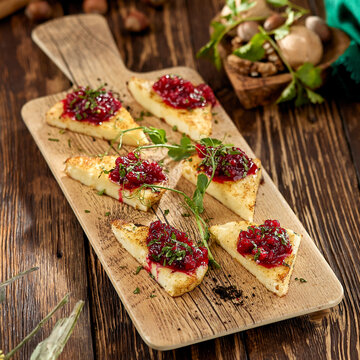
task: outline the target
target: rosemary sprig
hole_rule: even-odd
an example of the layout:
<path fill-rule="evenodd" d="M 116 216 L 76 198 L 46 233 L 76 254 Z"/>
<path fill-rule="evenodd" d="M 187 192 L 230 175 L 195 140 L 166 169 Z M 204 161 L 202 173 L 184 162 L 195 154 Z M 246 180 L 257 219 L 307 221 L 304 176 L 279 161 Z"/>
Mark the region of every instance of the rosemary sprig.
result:
<path fill-rule="evenodd" d="M 82 301 L 77 302 L 72 312 L 68 318 L 64 318 L 59 320 L 56 324 L 49 337 L 45 339 L 45 340 L 38 344 L 31 356 L 30 360 L 53 360 L 57 359 L 62 352 L 67 342 L 71 335 L 79 317 L 81 312 L 84 305 L 84 301 L 80 300 Z"/>
<path fill-rule="evenodd" d="M 51 312 L 47 314 L 31 332 L 13 349 L 7 354 L 5 356 L 5 360 L 8 360 L 30 340 L 41 328 L 52 316 L 55 312 L 65 305 L 69 300 L 69 294 L 67 294 L 56 306 Z"/>

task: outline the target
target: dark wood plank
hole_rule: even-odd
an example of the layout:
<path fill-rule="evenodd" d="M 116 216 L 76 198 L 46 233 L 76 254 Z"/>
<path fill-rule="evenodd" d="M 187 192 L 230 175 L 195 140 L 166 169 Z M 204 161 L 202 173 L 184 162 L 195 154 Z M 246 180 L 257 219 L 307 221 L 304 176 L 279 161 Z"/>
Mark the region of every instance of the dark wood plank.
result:
<path fill-rule="evenodd" d="M 21 271 L 36 265 L 40 267 L 39 271 L 28 276 L 10 286 L 7 291 L 6 301 L 0 305 L 0 348 L 6 351 L 14 347 L 56 304 L 66 293 L 71 292 L 71 303 L 50 321 L 44 328 L 15 358 L 20 359 L 28 359 L 36 344 L 49 334 L 56 321 L 59 317 L 70 313 L 76 301 L 88 298 L 84 243 L 82 231 L 38 149 L 20 117 L 20 108 L 28 100 L 48 93 L 56 92 L 69 85 L 64 77 L 35 46 L 30 37 L 31 25 L 22 13 L 19 13 L 0 23 L 2 50 L 0 54 L 2 69 L 0 74 L 1 84 L 1 100 L 0 113 L 1 123 L 0 140 L 2 172 L 0 178 L 1 197 L 0 224 L 0 282 Z M 63 353 L 63 359 L 93 358 L 89 304 L 87 300 L 85 307 L 76 328 Z"/>

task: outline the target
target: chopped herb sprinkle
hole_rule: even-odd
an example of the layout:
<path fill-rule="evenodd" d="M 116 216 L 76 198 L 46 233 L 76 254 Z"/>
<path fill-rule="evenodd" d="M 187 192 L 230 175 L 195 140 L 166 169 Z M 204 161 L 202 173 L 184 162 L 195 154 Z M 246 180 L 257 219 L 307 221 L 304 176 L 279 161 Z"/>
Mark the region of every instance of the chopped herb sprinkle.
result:
<path fill-rule="evenodd" d="M 138 286 L 133 292 L 135 294 L 139 294 L 140 292 L 140 290 Z"/>

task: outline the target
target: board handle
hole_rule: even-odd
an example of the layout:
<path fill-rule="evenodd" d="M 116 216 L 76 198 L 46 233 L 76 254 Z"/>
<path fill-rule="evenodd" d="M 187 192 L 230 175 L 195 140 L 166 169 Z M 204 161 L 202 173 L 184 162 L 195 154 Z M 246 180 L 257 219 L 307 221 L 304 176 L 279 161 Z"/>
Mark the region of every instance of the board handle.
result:
<path fill-rule="evenodd" d="M 121 77 L 129 77 L 131 72 L 125 67 L 106 20 L 103 16 L 94 14 L 81 14 L 83 15 L 67 16 L 55 19 L 38 26 L 32 31 L 32 38 L 35 42 L 76 86 L 81 85 L 88 85 L 92 87 L 98 86 L 99 82 L 113 84 L 114 79 Z M 118 70 L 115 76 L 111 70 L 115 68 Z"/>

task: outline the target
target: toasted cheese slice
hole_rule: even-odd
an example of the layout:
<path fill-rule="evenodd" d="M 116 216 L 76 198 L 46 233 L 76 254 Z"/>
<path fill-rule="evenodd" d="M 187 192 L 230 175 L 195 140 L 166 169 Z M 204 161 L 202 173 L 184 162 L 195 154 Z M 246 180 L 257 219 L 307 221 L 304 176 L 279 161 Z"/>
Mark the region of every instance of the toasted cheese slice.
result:
<path fill-rule="evenodd" d="M 50 125 L 91 136 L 107 140 L 114 140 L 123 130 L 135 128 L 139 126 L 133 119 L 128 111 L 123 106 L 108 120 L 103 122 L 99 125 L 84 121 L 77 121 L 68 116 L 62 116 L 64 109 L 63 103 L 60 101 L 53 106 L 46 114 L 46 122 Z M 145 145 L 149 143 L 144 133 L 141 129 L 136 130 L 125 133 L 122 138 L 123 144 L 135 146 Z"/>
<path fill-rule="evenodd" d="M 124 189 L 119 185 L 111 181 L 108 175 L 103 172 L 104 170 L 108 171 L 114 168 L 117 156 L 92 157 L 84 156 L 78 156 L 67 159 L 65 171 L 68 176 L 78 181 L 99 191 L 104 191 L 104 193 L 129 205 L 139 210 L 148 211 L 152 205 L 158 202 L 161 198 L 165 190 L 161 189 L 157 192 L 154 192 L 150 189 L 142 189 L 141 191 Z M 161 185 L 166 186 L 167 182 L 163 182 L 158 184 Z"/>
<path fill-rule="evenodd" d="M 218 225 L 210 227 L 210 232 L 218 244 L 260 281 L 266 288 L 280 297 L 287 294 L 289 285 L 290 278 L 293 271 L 296 258 L 301 239 L 300 235 L 291 230 L 286 229 L 291 244 L 293 249 L 292 254 L 283 260 L 290 266 L 281 265 L 273 268 L 267 268 L 256 263 L 252 255 L 248 255 L 245 257 L 237 251 L 237 244 L 240 231 L 247 230 L 248 226 L 255 225 L 249 222 L 242 221 L 240 222 L 230 222 L 223 225 Z"/>
<path fill-rule="evenodd" d="M 209 266 L 199 266 L 194 273 L 190 274 L 165 267 L 157 263 L 147 261 L 148 253 L 148 249 L 146 241 L 149 229 L 147 226 L 136 226 L 132 223 L 128 223 L 121 220 L 115 220 L 112 224 L 112 229 L 117 239 L 128 252 L 146 269 L 153 275 L 156 280 L 165 290 L 169 294 L 174 297 L 183 295 L 184 293 L 189 292 L 201 283 Z"/>
<path fill-rule="evenodd" d="M 242 218 L 249 221 L 253 221 L 254 210 L 255 210 L 256 197 L 261 178 L 261 161 L 258 159 L 253 159 L 253 162 L 258 166 L 258 171 L 253 175 L 249 175 L 242 179 L 237 181 L 228 181 L 220 183 L 212 181 L 206 191 L 208 193 Z M 196 186 L 198 174 L 197 168 L 202 161 L 198 155 L 194 155 L 186 161 L 184 161 L 183 168 L 183 176 Z"/>
<path fill-rule="evenodd" d="M 154 82 L 143 79 L 132 77 L 128 85 L 129 90 L 137 102 L 144 108 L 156 116 L 163 119 L 171 126 L 176 126 L 179 132 L 186 133 L 192 140 L 198 140 L 211 134 L 212 130 L 212 117 L 211 104 L 201 108 L 197 108 L 189 110 L 183 109 L 177 109 L 170 106 L 163 102 L 162 98 L 152 89 Z"/>

